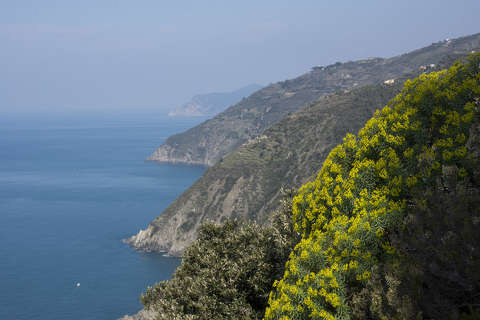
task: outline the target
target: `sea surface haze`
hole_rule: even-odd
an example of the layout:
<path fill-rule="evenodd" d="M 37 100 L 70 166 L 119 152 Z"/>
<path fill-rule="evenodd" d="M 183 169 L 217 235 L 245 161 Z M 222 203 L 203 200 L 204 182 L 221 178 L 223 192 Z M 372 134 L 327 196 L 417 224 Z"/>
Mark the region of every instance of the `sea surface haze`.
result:
<path fill-rule="evenodd" d="M 203 118 L 138 117 L 133 120 L 128 117 L 90 117 L 50 120 L 42 122 L 16 117 L 0 123 L 0 319 L 30 320 L 83 319 L 114 319 L 137 312 L 141 307 L 138 297 L 149 286 L 160 280 L 170 278 L 174 270 L 180 263 L 180 259 L 164 257 L 160 254 L 136 252 L 121 241 L 144 228 L 205 171 L 203 167 L 151 163 L 143 160 L 168 136 L 198 124 Z"/>

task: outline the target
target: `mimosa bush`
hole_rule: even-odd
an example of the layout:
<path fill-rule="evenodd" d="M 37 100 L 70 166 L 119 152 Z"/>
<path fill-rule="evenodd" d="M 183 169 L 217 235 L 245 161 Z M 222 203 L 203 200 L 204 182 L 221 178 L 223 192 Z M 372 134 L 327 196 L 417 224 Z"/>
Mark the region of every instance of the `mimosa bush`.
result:
<path fill-rule="evenodd" d="M 454 243 L 473 247 L 470 253 L 463 256 L 468 267 L 455 271 L 472 283 L 469 290 L 478 290 L 479 284 L 472 267 L 480 266 L 478 248 L 480 241 L 471 226 L 474 218 L 480 219 L 479 206 L 470 205 L 478 202 L 478 138 L 480 83 L 479 65 L 480 55 L 472 55 L 467 64 L 457 63 L 447 70 L 423 75 L 406 83 L 402 92 L 372 118 L 357 135 L 347 134 L 343 143 L 332 150 L 315 180 L 303 186 L 293 200 L 292 218 L 295 228 L 302 236 L 286 264 L 283 279 L 274 283 L 264 319 L 293 319 L 412 318 L 425 316 L 425 304 L 422 299 L 422 284 L 431 272 L 428 263 L 422 260 L 425 243 L 425 229 L 439 221 L 449 219 L 456 222 L 431 228 L 431 240 L 441 242 L 442 233 L 448 230 L 461 239 Z M 434 260 L 445 261 L 443 252 L 430 256 Z M 419 236 L 416 242 L 406 240 L 406 234 Z M 443 209 L 432 213 L 432 208 L 443 201 Z M 468 305 L 470 292 L 465 288 L 464 299 Z M 461 302 L 446 299 L 461 309 Z M 446 252 L 455 251 L 455 247 L 445 247 Z M 452 264 L 443 263 L 446 271 Z M 462 202 L 463 206 L 452 205 Z"/>

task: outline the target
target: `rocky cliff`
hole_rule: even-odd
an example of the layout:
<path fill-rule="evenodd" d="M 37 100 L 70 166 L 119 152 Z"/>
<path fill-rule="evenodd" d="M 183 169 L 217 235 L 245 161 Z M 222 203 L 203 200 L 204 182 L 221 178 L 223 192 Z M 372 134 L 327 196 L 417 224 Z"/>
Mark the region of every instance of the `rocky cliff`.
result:
<path fill-rule="evenodd" d="M 141 309 L 139 312 L 133 315 L 126 315 L 121 318 L 117 319 L 120 320 L 156 320 L 158 316 L 158 313 L 152 310 Z"/>

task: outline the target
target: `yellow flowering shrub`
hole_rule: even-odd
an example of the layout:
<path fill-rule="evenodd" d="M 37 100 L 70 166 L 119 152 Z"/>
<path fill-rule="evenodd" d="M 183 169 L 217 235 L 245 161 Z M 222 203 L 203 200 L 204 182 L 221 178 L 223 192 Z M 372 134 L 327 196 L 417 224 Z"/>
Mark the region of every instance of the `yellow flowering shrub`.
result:
<path fill-rule="evenodd" d="M 419 78 L 406 82 L 401 93 L 367 122 L 357 135 L 347 134 L 342 144 L 332 150 L 315 180 L 304 185 L 293 200 L 292 216 L 295 228 L 302 236 L 286 264 L 284 277 L 275 284 L 270 296 L 264 319 L 352 319 L 350 295 L 365 289 L 379 264 L 388 262 L 395 266 L 406 255 L 392 243 L 390 233 L 397 232 L 408 211 L 413 190 L 419 190 L 436 185 L 446 167 L 458 168 L 458 179 L 468 180 L 472 174 L 474 163 L 467 144 L 472 123 L 478 120 L 478 99 L 480 95 L 479 54 L 470 57 L 469 64 L 457 63 L 447 70 L 430 74 L 422 74 Z"/>

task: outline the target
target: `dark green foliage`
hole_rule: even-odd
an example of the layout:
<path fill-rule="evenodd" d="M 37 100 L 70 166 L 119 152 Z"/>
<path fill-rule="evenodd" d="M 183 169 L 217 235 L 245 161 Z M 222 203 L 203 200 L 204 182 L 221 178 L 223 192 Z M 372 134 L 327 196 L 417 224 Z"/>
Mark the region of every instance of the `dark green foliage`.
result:
<path fill-rule="evenodd" d="M 378 266 L 369 282 L 369 290 L 365 290 L 353 296 L 352 307 L 354 318 L 379 317 L 383 315 L 389 318 L 408 319 L 417 317 L 423 319 L 480 319 L 480 240 L 480 139 L 479 98 L 471 95 L 471 91 L 467 91 L 467 96 L 457 95 L 458 99 L 473 100 L 475 104 L 475 115 L 468 133 L 467 150 L 466 158 L 442 167 L 442 175 L 432 183 L 415 186 L 410 192 L 408 213 L 399 227 L 389 234 L 390 241 L 399 251 L 402 257 L 397 264 L 387 263 Z M 464 81 L 478 92 L 479 85 L 478 68 L 480 56 L 476 55 L 468 66 L 465 73 L 459 75 L 459 81 L 472 76 L 470 72 L 477 76 L 473 83 Z M 420 166 L 430 167 L 433 161 L 427 157 L 420 162 Z M 456 101 L 451 104 L 451 108 L 464 105 L 465 101 Z M 466 168 L 467 179 L 463 179 L 460 170 L 462 166 Z M 458 91 L 469 86 L 462 84 L 453 88 Z M 430 147 L 433 143 L 426 141 Z"/>
<path fill-rule="evenodd" d="M 480 318 L 480 309 L 474 309 L 470 304 L 468 307 L 468 312 L 460 314 L 460 320 L 479 320 Z"/>
<path fill-rule="evenodd" d="M 387 263 L 379 266 L 372 272 L 373 276 L 368 285 L 368 289 L 353 295 L 352 308 L 354 318 L 377 317 L 384 315 L 401 319 L 410 319 L 416 316 L 422 319 L 480 319 L 480 312 L 471 306 L 480 306 L 480 201 L 479 185 L 480 177 L 477 169 L 470 184 L 458 183 L 453 175 L 458 175 L 454 168 L 444 168 L 444 178 L 435 186 L 426 190 L 414 190 L 415 197 L 410 201 L 411 209 L 396 232 L 390 233 L 390 239 L 397 249 L 404 254 L 398 265 Z"/>
<path fill-rule="evenodd" d="M 141 302 L 148 308 L 158 312 L 158 319 L 260 319 L 264 312 L 273 281 L 281 277 L 289 254 L 299 238 L 290 221 L 292 190 L 284 191 L 281 208 L 273 215 L 272 227 L 263 227 L 251 222 L 240 222 L 236 220 L 228 220 L 222 224 L 206 223 L 201 226 L 197 241 L 186 250 L 181 264 L 171 280 L 161 282 L 150 288 L 141 296 Z"/>

